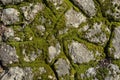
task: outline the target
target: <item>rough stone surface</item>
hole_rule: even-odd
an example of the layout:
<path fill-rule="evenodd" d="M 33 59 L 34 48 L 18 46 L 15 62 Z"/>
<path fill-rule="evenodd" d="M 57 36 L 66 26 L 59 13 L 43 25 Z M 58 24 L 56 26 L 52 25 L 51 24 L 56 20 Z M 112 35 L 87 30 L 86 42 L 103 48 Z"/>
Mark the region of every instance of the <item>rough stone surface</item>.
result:
<path fill-rule="evenodd" d="M 14 4 L 22 2 L 24 0 L 0 0 L 4 5 L 10 4 Z"/>
<path fill-rule="evenodd" d="M 109 67 L 109 71 L 108 76 L 105 77 L 105 80 L 114 80 L 112 79 L 116 80 L 119 80 L 120 79 L 120 75 L 118 74 L 120 74 L 120 70 L 118 66 L 114 64 L 110 64 Z"/>
<path fill-rule="evenodd" d="M 120 23 L 120 0 L 0 0 L 0 80 L 120 80 Z"/>
<path fill-rule="evenodd" d="M 14 24 L 18 22 L 19 22 L 19 14 L 20 14 L 16 9 L 12 8 L 6 8 L 8 9 L 4 9 L 2 13 L 1 22 L 2 20 L 4 24 L 7 25 Z"/>
<path fill-rule="evenodd" d="M 119 42 L 120 36 L 119 37 L 120 33 L 120 27 L 116 27 L 118 28 L 115 28 L 113 32 L 114 32 L 114 35 L 112 39 L 111 44 L 112 45 L 111 48 L 109 48 L 111 56 L 114 55 L 112 56 L 116 59 L 120 59 L 120 46 L 119 48 L 120 44 L 120 40 Z"/>
<path fill-rule="evenodd" d="M 22 53 L 24 56 L 24 61 L 29 62 L 30 62 L 37 60 L 35 59 L 39 57 L 38 56 L 43 52 L 41 50 L 37 50 L 39 51 L 38 55 L 35 51 L 31 51 L 30 55 L 29 53 L 28 55 L 25 51 L 27 50 L 25 49 L 23 49 Z"/>
<path fill-rule="evenodd" d="M 84 38 L 93 43 L 95 43 L 103 45 L 109 40 L 110 30 L 107 26 L 105 28 L 101 27 L 105 25 L 101 22 L 102 23 L 94 23 L 92 26 L 88 24 L 83 27 L 84 29 L 80 31 L 83 31 L 84 32 L 83 37 Z"/>
<path fill-rule="evenodd" d="M 100 3 L 104 14 L 109 20 L 118 21 L 120 21 L 120 1 L 118 0 L 109 0 L 111 1 L 107 0 L 109 1 L 103 0 L 99 0 Z"/>
<path fill-rule="evenodd" d="M 14 30 L 11 28 L 7 28 L 7 30 L 5 30 L 4 35 L 6 39 L 11 38 L 9 37 L 14 37 Z"/>
<path fill-rule="evenodd" d="M 74 3 L 75 4 L 81 9 L 89 16 L 91 16 L 89 17 L 95 16 L 96 12 L 96 10 L 95 5 L 93 0 L 72 0 Z"/>
<path fill-rule="evenodd" d="M 50 46 L 48 49 L 49 53 L 49 62 L 51 62 L 58 54 L 59 56 L 61 46 L 60 45 L 58 42 L 54 48 L 54 46 Z"/>
<path fill-rule="evenodd" d="M 98 75 L 100 79 L 108 80 L 114 80 L 112 79 L 117 80 L 119 80 L 120 78 L 120 74 L 119 76 L 120 71 L 119 67 L 117 65 L 113 64 L 110 64 L 105 67 L 100 67 L 99 65 L 95 67 L 92 67 L 86 70 L 84 74 L 81 74 L 82 79 L 88 79 L 89 78 L 90 80 L 90 77 L 93 77 L 93 80 L 99 80 L 98 77 Z M 100 73 L 100 71 L 101 71 L 101 72 Z M 107 73 L 107 74 L 106 75 L 106 73 Z M 100 77 L 101 77 L 102 78 L 100 78 Z"/>
<path fill-rule="evenodd" d="M 73 27 L 78 28 L 81 23 L 86 21 L 86 17 L 80 12 L 78 12 L 71 8 L 71 9 L 66 12 L 65 14 L 66 22 L 66 26 L 71 27 Z"/>
<path fill-rule="evenodd" d="M 35 16 L 38 12 L 43 10 L 43 6 L 44 7 L 42 3 L 36 3 L 38 4 L 33 5 L 35 4 L 29 4 L 29 6 L 27 6 L 21 7 L 21 9 L 24 15 L 25 19 L 29 21 L 30 19 L 31 21 L 34 20 Z"/>
<path fill-rule="evenodd" d="M 33 80 L 33 76 L 30 68 L 25 68 L 25 70 L 21 69 L 23 68 L 15 67 L 11 67 L 8 72 L 4 74 L 4 76 L 0 79 L 3 80 L 15 80 L 13 79 L 18 80 L 29 80 L 27 79 L 32 80 Z"/>
<path fill-rule="evenodd" d="M 1 60 L 3 65 L 5 65 L 5 66 L 14 62 L 18 62 L 18 56 L 17 56 L 15 47 L 11 47 L 11 46 L 4 43 L 3 43 L 1 44 L 0 45 L 0 60 Z"/>
<path fill-rule="evenodd" d="M 95 68 L 90 68 L 86 71 L 86 75 L 87 77 L 94 76 L 96 75 L 96 71 Z"/>
<path fill-rule="evenodd" d="M 94 59 L 94 56 L 92 52 L 88 50 L 86 46 L 83 44 L 75 41 L 71 41 L 73 42 L 68 46 L 69 50 L 69 54 L 74 63 L 82 63 L 89 62 L 89 61 Z"/>
<path fill-rule="evenodd" d="M 67 75 L 69 75 L 70 74 L 69 69 L 70 71 L 70 66 L 68 62 L 69 61 L 65 61 L 67 60 L 60 58 L 62 59 L 58 59 L 58 60 L 55 64 L 55 68 L 58 75 L 60 77 Z"/>

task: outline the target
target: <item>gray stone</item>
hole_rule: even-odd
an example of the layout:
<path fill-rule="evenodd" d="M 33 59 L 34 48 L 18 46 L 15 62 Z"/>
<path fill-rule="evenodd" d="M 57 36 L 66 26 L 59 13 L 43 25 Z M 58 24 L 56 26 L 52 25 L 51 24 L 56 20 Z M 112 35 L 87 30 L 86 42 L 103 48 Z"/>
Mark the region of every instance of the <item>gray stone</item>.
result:
<path fill-rule="evenodd" d="M 105 12 L 107 15 L 112 17 L 112 19 L 113 17 L 115 21 L 120 21 L 120 8 L 119 10 L 120 6 L 120 1 L 118 0 L 113 0 L 109 2 L 110 9 L 109 6 Z M 107 4 L 106 6 L 108 6 Z M 103 4 L 104 4 L 104 3 L 103 2 Z M 114 11 L 113 12 L 113 10 L 114 10 Z"/>
<path fill-rule="evenodd" d="M 37 52 L 33 51 L 30 52 L 32 53 L 27 54 L 26 51 L 26 49 L 24 49 L 23 48 L 22 53 L 24 55 L 24 59 L 23 57 L 24 61 L 28 62 L 32 62 L 36 60 L 37 57 L 38 59 L 38 57 L 42 52 L 42 50 L 38 50 L 38 55 Z"/>
<path fill-rule="evenodd" d="M 15 46 L 14 48 L 4 43 L 0 44 L 0 59 L 2 62 L 4 66 L 5 64 L 5 66 L 14 62 L 18 62 L 18 55 L 17 57 Z"/>
<path fill-rule="evenodd" d="M 23 80 L 24 74 L 24 73 L 23 69 L 22 69 L 18 67 L 13 67 L 11 68 L 10 68 L 8 72 L 0 79 L 3 80 Z"/>
<path fill-rule="evenodd" d="M 34 74 L 32 71 L 33 70 L 29 67 L 26 67 L 22 70 L 24 70 L 24 80 L 33 80 Z"/>
<path fill-rule="evenodd" d="M 91 61 L 89 60 L 94 60 L 94 56 L 92 52 L 88 50 L 86 46 L 84 44 L 80 43 L 79 43 L 76 41 L 72 41 L 72 43 L 68 46 L 69 52 L 69 54 L 74 63 L 83 63 Z"/>
<path fill-rule="evenodd" d="M 20 14 L 16 9 L 12 8 L 6 8 L 8 9 L 3 9 L 1 20 L 1 22 L 2 20 L 4 24 L 7 25 L 14 24 L 18 22 L 19 22 L 19 14 Z"/>
<path fill-rule="evenodd" d="M 10 4 L 14 4 L 22 2 L 24 0 L 0 0 L 4 5 Z"/>
<path fill-rule="evenodd" d="M 120 27 L 116 27 L 113 32 L 114 34 L 113 38 L 111 40 L 111 45 L 113 45 L 109 48 L 110 54 L 110 55 L 116 59 L 120 59 Z"/>
<path fill-rule="evenodd" d="M 105 67 L 103 68 L 107 68 L 105 69 L 109 71 L 108 72 L 105 76 L 103 73 L 105 73 L 103 69 L 102 71 L 103 67 L 99 66 L 99 65 L 95 67 L 89 68 L 88 71 L 87 69 L 85 73 L 81 74 L 82 75 L 82 79 L 87 79 L 91 77 L 93 77 L 92 80 L 100 80 L 96 78 L 99 78 L 96 76 L 101 76 L 105 79 L 103 80 L 120 80 L 120 70 L 118 65 L 110 63 L 111 64 L 109 64 Z M 100 72 L 97 70 L 102 70 Z M 98 75 L 98 73 L 99 73 L 99 74 Z"/>
<path fill-rule="evenodd" d="M 21 9 L 24 15 L 25 19 L 29 21 L 33 21 L 35 17 L 35 16 L 38 12 L 43 10 L 44 6 L 42 3 L 36 3 L 35 5 L 33 4 L 29 4 L 29 6 L 25 6 L 21 7 Z"/>
<path fill-rule="evenodd" d="M 9 37 L 14 37 L 14 30 L 11 28 L 7 28 L 7 30 L 5 30 L 4 35 L 6 39 L 11 38 Z"/>
<path fill-rule="evenodd" d="M 56 71 L 59 77 L 66 76 L 64 75 L 69 75 L 70 73 L 69 69 L 70 71 L 70 63 L 64 59 L 61 58 L 59 59 L 58 60 L 55 64 L 54 63 Z"/>
<path fill-rule="evenodd" d="M 100 23 L 94 23 L 92 26 L 88 25 L 87 25 L 83 27 L 85 29 L 81 31 L 85 32 L 84 33 L 83 38 L 84 38 L 93 43 L 95 43 L 103 45 L 106 43 L 107 43 L 107 42 L 109 39 L 110 32 L 111 32 L 107 26 L 103 28 L 104 24 L 102 22 Z"/>
<path fill-rule="evenodd" d="M 105 80 L 120 80 L 120 70 L 118 66 L 114 64 L 110 64 L 109 67 L 109 72 L 107 76 L 106 75 Z"/>
<path fill-rule="evenodd" d="M 96 12 L 96 10 L 95 5 L 93 0 L 72 0 L 74 3 L 75 4 L 81 9 L 89 16 L 91 16 L 89 17 L 95 16 Z"/>
<path fill-rule="evenodd" d="M 5 75 L 1 77 L 1 80 L 33 80 L 33 75 L 32 71 L 30 67 L 27 67 L 23 69 L 19 67 L 12 67 L 7 71 L 9 72 L 4 73 L 6 72 L 2 73 Z"/>
<path fill-rule="evenodd" d="M 92 67 L 88 69 L 85 74 L 86 74 L 87 77 L 95 76 L 96 75 L 96 71 L 94 67 Z"/>
<path fill-rule="evenodd" d="M 51 62 L 57 55 L 59 55 L 61 47 L 59 43 L 58 42 L 54 48 L 54 46 L 50 46 L 48 49 L 48 54 L 49 52 L 48 56 L 49 54 L 49 60 L 47 61 Z"/>
<path fill-rule="evenodd" d="M 78 28 L 80 24 L 86 21 L 86 17 L 80 12 L 75 11 L 72 7 L 71 9 L 70 9 L 65 13 L 66 25 L 68 27 L 73 27 Z"/>

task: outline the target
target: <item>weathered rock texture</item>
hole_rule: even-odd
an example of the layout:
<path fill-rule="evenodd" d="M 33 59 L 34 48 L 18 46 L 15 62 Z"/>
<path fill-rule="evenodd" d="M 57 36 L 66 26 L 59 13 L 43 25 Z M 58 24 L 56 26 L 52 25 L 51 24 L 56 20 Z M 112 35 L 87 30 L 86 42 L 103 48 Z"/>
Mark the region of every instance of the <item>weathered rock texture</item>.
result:
<path fill-rule="evenodd" d="M 120 0 L 0 0 L 0 80 L 120 80 L 120 21 Z"/>

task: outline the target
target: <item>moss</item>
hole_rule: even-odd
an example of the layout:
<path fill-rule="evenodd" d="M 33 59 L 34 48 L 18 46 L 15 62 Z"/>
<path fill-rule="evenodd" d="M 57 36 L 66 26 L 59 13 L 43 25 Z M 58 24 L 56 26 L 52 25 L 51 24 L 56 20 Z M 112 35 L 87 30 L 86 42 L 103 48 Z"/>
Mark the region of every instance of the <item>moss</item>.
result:
<path fill-rule="evenodd" d="M 33 40 L 35 37 L 34 38 L 34 33 L 32 31 L 29 26 L 26 26 L 23 30 L 23 32 L 25 37 L 24 41 L 29 41 L 31 37 Z"/>
<path fill-rule="evenodd" d="M 34 21 L 30 24 L 32 24 L 32 26 L 36 26 L 42 24 L 40 25 L 45 25 L 46 28 L 49 29 L 53 28 L 56 21 L 56 18 L 53 14 L 49 8 L 45 7 L 45 8 L 42 12 L 37 14 Z"/>
<path fill-rule="evenodd" d="M 67 56 L 66 58 L 64 54 L 60 55 L 59 58 L 58 56 L 56 61 L 59 59 L 63 59 L 64 60 L 68 63 L 70 67 L 69 72 L 70 73 L 63 76 L 59 77 L 57 73 L 56 73 L 58 77 L 59 80 L 64 80 L 62 79 L 67 80 L 74 80 L 75 69 L 74 71 L 74 69 L 67 58 Z M 56 65 L 54 65 L 54 70 L 56 70 Z"/>
<path fill-rule="evenodd" d="M 109 31 L 111 28 L 111 24 L 107 21 L 109 20 L 104 19 L 106 18 L 100 17 L 101 18 L 96 17 L 95 18 L 89 19 L 88 20 L 86 23 L 82 24 L 79 28 L 79 30 L 80 30 L 82 31 L 78 31 L 78 35 L 80 38 L 84 38 L 83 39 L 88 41 L 89 42 L 93 43 L 97 45 L 105 47 L 104 46 L 106 45 L 107 41 L 107 40 L 104 42 L 93 42 L 86 38 L 85 37 L 86 33 L 90 33 L 89 32 L 90 29 L 94 29 L 93 26 L 96 22 L 98 25 L 102 23 L 101 28 L 101 32 L 94 35 L 92 38 L 94 37 L 98 37 L 102 34 L 101 33 L 105 34 L 107 39 L 109 40 L 110 35 L 110 31 Z M 81 30 L 84 29 L 85 26 L 86 28 L 87 24 L 89 26 L 87 30 L 83 31 L 85 30 Z M 107 31 L 107 29 L 108 29 L 108 30 Z"/>
<path fill-rule="evenodd" d="M 97 72 L 96 78 L 100 80 L 104 80 L 105 78 L 108 74 L 109 70 L 106 68 L 99 68 L 99 70 L 98 68 L 96 72 Z"/>
<path fill-rule="evenodd" d="M 43 1 L 41 0 L 25 0 L 25 2 L 34 3 L 39 3 L 37 2 L 41 3 Z"/>
<path fill-rule="evenodd" d="M 79 12 L 81 10 L 73 4 L 70 0 L 64 0 L 68 6 L 68 8 L 69 8 L 73 7 L 74 9 L 75 10 Z"/>
<path fill-rule="evenodd" d="M 87 21 L 86 22 L 81 24 L 77 29 L 70 27 L 69 28 L 67 32 L 68 33 L 60 34 L 59 35 L 59 30 L 63 30 L 63 29 L 67 28 L 65 22 L 65 15 L 66 11 L 72 8 L 78 12 L 82 12 L 85 15 L 83 11 L 82 11 L 69 0 L 63 0 L 63 4 L 60 5 L 60 9 L 57 10 L 54 5 L 53 3 L 49 2 L 49 0 L 24 0 L 23 2 L 16 4 L 12 5 L 12 4 L 2 6 L 2 8 L 13 8 L 17 9 L 20 13 L 20 22 L 8 26 L 6 27 L 11 27 L 14 29 L 15 33 L 15 37 L 18 37 L 22 40 L 18 41 L 12 40 L 8 40 L 6 43 L 16 48 L 17 54 L 19 57 L 19 62 L 11 64 L 8 67 L 18 66 L 23 68 L 26 67 L 31 67 L 33 70 L 34 76 L 34 80 L 38 80 L 38 76 L 42 78 L 42 80 L 51 80 L 47 77 L 50 75 L 55 76 L 53 77 L 57 76 L 57 75 L 54 68 L 53 70 L 53 66 L 56 61 L 60 58 L 62 58 L 69 61 L 70 63 L 71 71 L 70 69 L 70 74 L 58 79 L 61 80 L 62 80 L 62 78 L 65 80 L 82 80 L 81 76 L 80 75 L 85 73 L 90 67 L 96 67 L 96 66 L 98 63 L 98 61 L 105 58 L 105 52 L 104 54 L 105 49 L 108 49 L 112 48 L 114 53 L 114 49 L 115 50 L 113 46 L 112 41 L 115 35 L 113 31 L 114 31 L 114 28 L 116 28 L 120 26 L 120 23 L 118 22 L 113 22 L 115 20 L 115 17 L 111 15 L 106 14 L 105 10 L 106 12 L 109 8 L 113 14 L 115 11 L 116 13 L 115 8 L 117 5 L 113 7 L 111 7 L 111 5 L 110 0 L 105 0 L 104 4 L 102 1 L 103 0 L 94 0 L 97 12 L 95 16 L 91 18 L 87 17 Z M 68 46 L 73 40 L 83 44 L 87 47 L 88 50 L 92 51 L 95 57 L 95 60 L 91 60 L 90 62 L 86 63 L 78 64 L 73 62 L 69 54 Z M 111 42 L 107 42 L 103 45 L 100 44 L 102 43 L 95 43 L 91 42 L 84 38 L 84 36 L 85 32 L 80 32 L 78 31 L 88 24 L 92 29 L 94 23 L 100 23 L 102 22 L 103 23 L 102 28 L 101 28 L 104 34 L 105 33 L 110 41 Z M 23 28 L 23 24 L 24 25 L 26 20 L 25 19 L 23 13 L 20 8 L 24 6 L 29 6 L 30 3 L 34 4 L 39 3 L 43 3 L 44 7 L 44 9 L 38 13 L 36 14 L 35 19 Z M 57 43 L 59 42 L 61 46 L 61 50 L 60 54 L 55 57 L 50 64 L 48 61 L 48 47 L 51 45 L 55 46 L 56 42 Z M 24 56 L 22 53 L 23 49 L 26 49 L 26 54 L 29 55 L 33 50 L 38 56 L 38 50 L 42 50 L 42 53 L 34 60 L 36 61 L 25 62 L 24 60 Z M 103 80 L 106 76 L 108 73 L 108 69 L 106 68 L 99 68 L 97 71 L 97 76 L 96 76 L 99 80 Z M 45 26 L 46 30 L 42 36 L 42 33 L 35 27 L 39 25 L 41 25 Z M 43 67 L 46 69 L 46 73 L 40 74 L 39 71 L 39 67 Z M 112 60 L 112 62 L 120 67 L 120 60 Z M 95 78 L 92 76 L 90 77 L 83 78 L 83 80 L 92 80 Z M 108 50 L 108 53 L 107 54 L 114 59 L 114 55 L 113 54 L 112 55 L 110 50 Z M 112 31 L 111 35 L 108 31 L 105 30 L 106 28 L 107 27 Z M 100 54 L 100 56 L 95 55 L 97 50 Z M 28 40 L 32 37 L 34 38 L 32 40 Z M 103 48 L 106 46 L 107 46 L 107 48 Z M 99 34 L 95 35 L 98 36 L 99 36 Z M 111 21 L 113 21 L 112 22 L 108 22 Z"/>
<path fill-rule="evenodd" d="M 89 50 L 93 52 L 94 56 L 96 59 L 96 60 L 100 60 L 104 58 L 105 56 L 104 52 L 102 51 L 104 51 L 103 47 L 94 45 L 92 43 L 88 43 L 88 42 L 81 39 L 72 35 L 74 37 L 71 39 L 67 39 L 66 41 L 66 38 L 64 44 L 66 55 L 67 53 L 67 57 L 69 57 L 68 46 L 70 44 L 72 40 L 77 41 L 85 45 L 88 49 Z M 97 57 L 96 52 L 97 50 L 100 54 L 100 56 L 98 56 Z"/>
<path fill-rule="evenodd" d="M 90 63 L 85 63 L 78 65 L 75 64 L 73 65 L 75 69 L 76 73 L 76 77 L 74 77 L 78 80 L 90 80 L 94 79 L 92 76 L 88 78 L 89 77 L 83 77 L 82 79 L 81 74 L 85 74 L 88 69 L 92 67 L 96 67 L 98 63 L 93 61 L 88 62 Z"/>
<path fill-rule="evenodd" d="M 41 39 L 36 39 L 33 41 L 19 42 L 11 42 L 9 43 L 10 45 L 15 47 L 17 52 L 17 54 L 19 57 L 19 61 L 21 62 L 20 65 L 21 65 L 25 62 L 26 63 L 23 58 L 24 58 L 24 54 L 23 56 L 22 52 L 24 48 L 26 52 L 26 54 L 31 54 L 32 51 L 34 51 L 38 54 L 40 53 L 37 53 L 37 50 L 40 50 L 38 49 L 43 50 L 43 53 L 38 56 L 38 57 L 34 62 L 38 61 L 36 62 L 43 61 L 46 59 L 47 49 L 47 42 L 46 44 L 45 40 Z"/>
<path fill-rule="evenodd" d="M 67 10 L 68 6 L 64 0 L 63 1 L 63 3 L 59 5 L 59 4 L 55 6 L 54 3 L 49 0 L 47 0 L 45 3 L 48 8 L 49 6 L 49 8 L 53 13 L 56 17 L 58 17 L 63 14 L 65 14 L 63 13 Z M 60 9 L 57 9 L 58 8 Z"/>
<path fill-rule="evenodd" d="M 49 76 L 53 76 L 51 77 L 55 78 L 55 75 L 53 71 L 50 67 L 49 65 L 45 64 L 40 64 L 40 66 L 33 72 L 35 73 L 34 80 L 38 80 L 38 79 L 40 76 L 42 80 L 52 80 L 54 79 L 50 79 Z M 41 74 L 40 75 L 39 67 L 44 67 L 46 71 L 45 73 Z"/>

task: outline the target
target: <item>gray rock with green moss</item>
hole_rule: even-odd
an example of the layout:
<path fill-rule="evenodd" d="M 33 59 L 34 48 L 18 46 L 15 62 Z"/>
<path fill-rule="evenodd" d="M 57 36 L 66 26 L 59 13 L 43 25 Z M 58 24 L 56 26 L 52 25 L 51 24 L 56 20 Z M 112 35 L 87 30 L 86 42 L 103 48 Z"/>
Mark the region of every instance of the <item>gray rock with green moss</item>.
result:
<path fill-rule="evenodd" d="M 6 25 L 14 24 L 20 21 L 19 17 L 20 13 L 21 12 L 17 12 L 19 11 L 13 8 L 6 8 L 8 9 L 3 9 L 2 16 L 1 17 L 1 21 Z"/>
<path fill-rule="evenodd" d="M 26 20 L 31 21 L 29 20 L 33 21 L 35 17 L 35 16 L 38 12 L 43 10 L 44 6 L 42 3 L 37 3 L 34 5 L 35 4 L 30 4 L 27 6 L 25 6 L 21 7 L 21 9 L 23 13 Z"/>
<path fill-rule="evenodd" d="M 120 0 L 0 0 L 0 40 L 0 79 L 3 80 L 61 80 L 120 80 L 120 35 L 120 26 L 119 28 L 120 22 Z"/>
<path fill-rule="evenodd" d="M 7 39 L 11 37 L 14 37 L 14 30 L 11 28 L 7 28 L 7 30 L 5 30 L 4 35 L 5 38 Z"/>
<path fill-rule="evenodd" d="M 99 22 L 100 23 L 96 22 L 96 23 L 91 24 L 93 25 L 88 24 L 86 25 L 82 28 L 81 27 L 79 31 L 83 33 L 83 38 L 84 38 L 93 43 L 101 44 L 102 45 L 107 44 L 105 43 L 109 40 L 109 36 L 111 32 L 109 28 L 107 28 L 109 27 L 103 24 L 105 23 Z"/>
<path fill-rule="evenodd" d="M 116 80 L 119 80 L 120 78 L 120 71 L 119 66 L 114 64 L 110 64 L 109 67 L 109 72 L 107 76 L 106 75 L 105 80 L 114 80 L 112 79 Z"/>
<path fill-rule="evenodd" d="M 85 12 L 88 16 L 93 17 L 91 16 L 95 16 L 96 12 L 96 8 L 95 5 L 94 0 L 72 0 L 74 3 L 76 5 Z"/>
<path fill-rule="evenodd" d="M 7 43 L 1 43 L 0 46 L 0 60 L 1 60 L 3 65 L 6 66 L 9 64 L 12 64 L 14 62 L 18 62 L 18 54 L 17 56 L 15 47 L 10 47 L 12 46 L 5 44 Z"/>
<path fill-rule="evenodd" d="M 115 59 L 120 59 L 120 35 L 119 37 L 120 33 L 120 27 L 119 26 L 115 28 L 113 32 L 114 34 L 111 40 L 111 45 L 109 49 L 110 53 L 110 56 L 114 58 Z"/>
<path fill-rule="evenodd" d="M 55 46 L 54 48 L 54 46 L 50 46 L 48 49 L 49 53 L 48 56 L 49 54 L 49 60 L 47 61 L 51 62 L 54 58 L 60 54 L 61 50 L 60 51 L 61 47 L 59 43 L 58 42 Z"/>
<path fill-rule="evenodd" d="M 72 9 L 68 10 L 65 14 L 66 22 L 66 26 L 69 27 L 73 27 L 78 28 L 80 24 L 86 21 L 86 17 L 80 12 L 78 12 L 71 8 Z"/>
<path fill-rule="evenodd" d="M 92 60 L 94 60 L 94 55 L 90 50 L 89 51 L 85 45 L 76 41 L 72 41 L 72 43 L 68 46 L 69 50 L 69 54 L 74 63 L 83 63 L 88 62 Z"/>
<path fill-rule="evenodd" d="M 18 80 L 33 80 L 33 75 L 30 68 L 25 68 L 25 70 L 19 67 L 11 67 L 8 72 L 4 74 L 4 76 L 0 79 L 3 80 L 15 80 L 13 79 Z"/>
<path fill-rule="evenodd" d="M 4 5 L 11 4 L 16 4 L 21 2 L 25 0 L 0 0 Z"/>
<path fill-rule="evenodd" d="M 55 69 L 59 77 L 66 76 L 64 75 L 69 75 L 70 73 L 70 63 L 64 59 L 61 58 L 59 59 L 58 60 L 55 64 L 54 63 Z"/>

